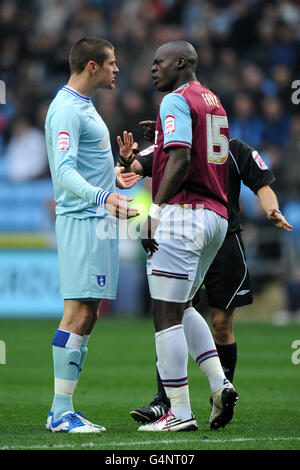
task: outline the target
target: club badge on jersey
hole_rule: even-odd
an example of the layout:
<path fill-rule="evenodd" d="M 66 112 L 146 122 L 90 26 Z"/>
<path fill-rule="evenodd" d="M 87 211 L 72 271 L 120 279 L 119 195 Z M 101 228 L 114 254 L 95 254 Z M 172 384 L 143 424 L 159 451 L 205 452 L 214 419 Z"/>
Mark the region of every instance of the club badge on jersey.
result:
<path fill-rule="evenodd" d="M 58 136 L 58 149 L 61 153 L 62 152 L 69 150 L 70 144 L 70 137 L 69 133 L 65 132 L 60 132 Z"/>

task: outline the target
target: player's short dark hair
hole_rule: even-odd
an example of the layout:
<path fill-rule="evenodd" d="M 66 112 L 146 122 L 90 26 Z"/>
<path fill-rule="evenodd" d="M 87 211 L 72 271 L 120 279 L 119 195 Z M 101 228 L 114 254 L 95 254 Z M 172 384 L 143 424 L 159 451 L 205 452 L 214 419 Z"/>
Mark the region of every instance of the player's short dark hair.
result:
<path fill-rule="evenodd" d="M 83 37 L 74 44 L 71 49 L 69 56 L 69 62 L 71 73 L 81 73 L 89 61 L 94 61 L 101 66 L 107 58 L 107 49 L 114 49 L 113 45 L 108 41 L 100 38 L 90 37 Z"/>

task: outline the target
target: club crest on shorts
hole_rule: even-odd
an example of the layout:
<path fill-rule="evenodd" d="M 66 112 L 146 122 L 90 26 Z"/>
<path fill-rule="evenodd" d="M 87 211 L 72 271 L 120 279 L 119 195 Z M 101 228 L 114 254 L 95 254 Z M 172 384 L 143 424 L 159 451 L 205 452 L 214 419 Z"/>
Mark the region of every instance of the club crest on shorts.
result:
<path fill-rule="evenodd" d="M 96 276 L 97 278 L 97 283 L 100 288 L 104 288 L 106 284 L 106 275 L 98 275 Z"/>

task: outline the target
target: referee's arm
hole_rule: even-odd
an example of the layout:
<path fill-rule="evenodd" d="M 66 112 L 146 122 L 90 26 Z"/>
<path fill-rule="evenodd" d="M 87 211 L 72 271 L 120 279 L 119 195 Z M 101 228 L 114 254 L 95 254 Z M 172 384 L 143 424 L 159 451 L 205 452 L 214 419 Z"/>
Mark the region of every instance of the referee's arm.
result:
<path fill-rule="evenodd" d="M 284 229 L 288 231 L 292 231 L 292 227 L 286 220 L 282 213 L 280 212 L 277 197 L 276 195 L 269 185 L 264 185 L 257 191 L 257 195 L 259 198 L 260 204 L 265 212 L 268 219 L 276 226 Z"/>
<path fill-rule="evenodd" d="M 130 172 L 133 172 L 143 177 L 144 175 L 144 168 L 140 161 L 136 159 L 135 159 L 130 166 L 129 169 Z"/>

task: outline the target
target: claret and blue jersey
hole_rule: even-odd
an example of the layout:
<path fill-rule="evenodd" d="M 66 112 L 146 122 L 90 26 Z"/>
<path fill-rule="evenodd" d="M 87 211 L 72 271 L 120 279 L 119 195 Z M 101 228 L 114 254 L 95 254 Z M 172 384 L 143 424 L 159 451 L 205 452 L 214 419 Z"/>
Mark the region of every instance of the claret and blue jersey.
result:
<path fill-rule="evenodd" d="M 168 151 L 173 147 L 184 147 L 190 149 L 191 155 L 191 164 L 183 183 L 177 194 L 170 200 L 169 204 L 179 204 L 186 203 L 195 206 L 202 204 L 205 208 L 213 210 L 227 219 L 227 173 L 229 146 L 229 140 L 228 123 L 226 113 L 220 102 L 212 92 L 204 87 L 197 81 L 192 81 L 183 85 L 163 98 L 156 122 L 156 138 L 154 152 L 152 178 L 152 195 L 154 200 L 160 184 L 169 156 Z"/>
<path fill-rule="evenodd" d="M 70 215 L 74 217 L 83 218 L 99 215 L 99 206 L 103 205 L 109 192 L 115 192 L 114 160 L 111 148 L 109 132 L 106 125 L 96 110 L 90 98 L 82 95 L 69 86 L 64 86 L 57 94 L 50 106 L 48 111 L 45 125 L 46 141 L 50 169 L 53 182 L 57 215 Z"/>

